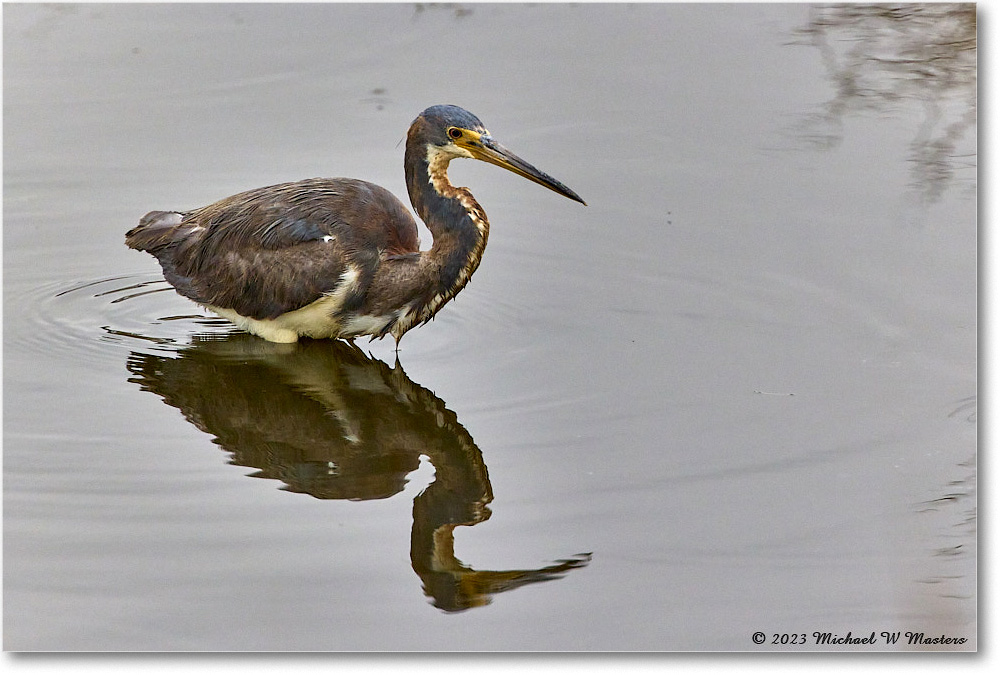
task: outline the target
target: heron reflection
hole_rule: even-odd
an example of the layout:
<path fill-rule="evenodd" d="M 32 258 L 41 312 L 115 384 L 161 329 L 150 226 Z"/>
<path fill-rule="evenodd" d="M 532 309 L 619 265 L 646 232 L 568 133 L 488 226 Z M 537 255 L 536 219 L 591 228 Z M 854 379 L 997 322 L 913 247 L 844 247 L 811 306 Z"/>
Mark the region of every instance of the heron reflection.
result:
<path fill-rule="evenodd" d="M 428 457 L 435 469 L 435 480 L 414 499 L 410 549 L 411 563 L 434 605 L 448 612 L 488 604 L 494 594 L 524 585 L 554 579 L 589 562 L 590 554 L 575 555 L 538 569 L 477 570 L 464 564 L 454 554 L 454 528 L 475 525 L 489 518 L 493 494 L 482 452 L 451 410 L 431 392 L 410 380 L 398 364 L 392 368 L 348 343 L 337 341 L 306 341 L 293 346 L 269 343 L 238 333 L 223 339 L 199 339 L 175 355 L 131 354 L 127 363 L 131 381 L 160 396 L 231 455 L 231 463 L 256 469 L 250 476 L 281 480 L 285 490 L 325 499 L 365 500 L 386 498 L 403 491 L 407 475 L 418 467 L 421 455 Z"/>

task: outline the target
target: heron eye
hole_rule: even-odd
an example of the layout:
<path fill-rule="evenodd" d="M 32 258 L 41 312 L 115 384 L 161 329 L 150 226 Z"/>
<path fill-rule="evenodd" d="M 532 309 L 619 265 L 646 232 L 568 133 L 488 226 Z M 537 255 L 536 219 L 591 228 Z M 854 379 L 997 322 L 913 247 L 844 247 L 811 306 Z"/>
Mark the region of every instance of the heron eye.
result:
<path fill-rule="evenodd" d="M 450 127 L 447 132 L 449 136 L 453 139 L 457 139 L 461 138 L 463 134 L 461 130 L 454 127 Z"/>

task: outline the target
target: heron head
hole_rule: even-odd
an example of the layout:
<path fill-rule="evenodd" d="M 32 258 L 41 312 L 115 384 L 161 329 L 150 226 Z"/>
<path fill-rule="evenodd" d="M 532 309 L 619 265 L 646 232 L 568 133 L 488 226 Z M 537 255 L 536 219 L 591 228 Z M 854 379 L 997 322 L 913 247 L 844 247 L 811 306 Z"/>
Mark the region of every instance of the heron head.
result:
<path fill-rule="evenodd" d="M 418 127 L 424 135 L 428 144 L 434 146 L 434 151 L 442 153 L 451 158 L 473 158 L 502 167 L 575 201 L 585 204 L 584 200 L 573 191 L 559 181 L 531 165 L 495 141 L 481 121 L 473 114 L 455 105 L 437 105 L 429 108 L 422 112 L 414 122 L 411 131 Z"/>

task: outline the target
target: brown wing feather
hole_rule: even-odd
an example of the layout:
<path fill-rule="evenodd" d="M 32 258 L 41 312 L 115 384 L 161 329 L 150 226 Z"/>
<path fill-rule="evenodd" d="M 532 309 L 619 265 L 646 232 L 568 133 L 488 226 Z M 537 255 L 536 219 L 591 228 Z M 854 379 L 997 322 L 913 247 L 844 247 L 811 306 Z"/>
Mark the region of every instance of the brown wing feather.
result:
<path fill-rule="evenodd" d="M 163 268 L 165 278 L 183 295 L 202 304 L 232 309 L 244 316 L 267 320 L 304 306 L 336 288 L 349 265 L 358 271 L 356 286 L 341 309 L 346 312 L 360 307 L 377 268 L 385 257 L 403 255 L 419 250 L 416 223 L 403 204 L 385 189 L 365 181 L 339 178 L 308 180 L 265 187 L 241 193 L 187 213 L 151 212 L 127 236 L 128 246 L 153 253 Z"/>

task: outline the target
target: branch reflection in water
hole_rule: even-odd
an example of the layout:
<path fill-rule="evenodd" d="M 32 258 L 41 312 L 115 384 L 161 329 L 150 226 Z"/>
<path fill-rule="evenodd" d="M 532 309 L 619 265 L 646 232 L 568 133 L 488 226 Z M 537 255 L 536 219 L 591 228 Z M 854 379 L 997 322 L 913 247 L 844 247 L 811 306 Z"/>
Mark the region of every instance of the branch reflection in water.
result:
<path fill-rule="evenodd" d="M 918 101 L 924 108 L 924 119 L 911 144 L 912 182 L 926 200 L 934 203 L 955 180 L 958 169 L 967 169 L 966 177 L 974 181 L 976 161 L 974 140 L 966 143 L 967 151 L 959 152 L 959 144 L 974 130 L 977 116 L 977 9 L 974 3 L 946 4 L 870 5 L 838 4 L 812 6 L 810 23 L 798 33 L 819 50 L 836 94 L 813 120 L 815 131 L 808 135 L 818 147 L 832 147 L 842 141 L 844 118 L 863 110 L 889 112 L 901 102 Z"/>
<path fill-rule="evenodd" d="M 427 456 L 435 469 L 435 480 L 414 499 L 410 552 L 412 565 L 434 605 L 448 612 L 489 604 L 492 595 L 524 585 L 554 579 L 589 562 L 591 554 L 579 554 L 543 568 L 505 571 L 475 570 L 454 557 L 454 527 L 475 525 L 489 518 L 493 493 L 481 450 L 441 399 L 408 378 L 398 363 L 393 368 L 364 354 L 359 348 L 340 341 L 306 341 L 297 345 L 271 344 L 245 334 L 232 335 L 199 339 L 172 357 L 132 352 L 127 362 L 132 382 L 160 396 L 231 455 L 233 464 L 258 469 L 250 476 L 281 480 L 288 491 L 325 499 L 369 500 L 386 498 L 403 491 L 407 475 L 418 467 L 421 455 Z"/>

